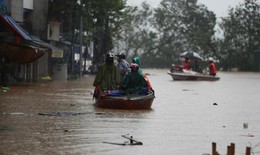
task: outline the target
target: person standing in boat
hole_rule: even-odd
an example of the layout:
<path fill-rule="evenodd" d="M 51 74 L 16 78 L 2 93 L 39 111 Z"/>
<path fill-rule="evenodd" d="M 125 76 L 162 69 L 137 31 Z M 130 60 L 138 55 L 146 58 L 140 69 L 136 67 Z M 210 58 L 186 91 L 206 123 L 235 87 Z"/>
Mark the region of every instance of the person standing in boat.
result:
<path fill-rule="evenodd" d="M 109 52 L 106 56 L 106 58 L 105 63 L 100 66 L 96 75 L 93 85 L 94 86 L 96 87 L 94 95 L 98 92 L 108 90 L 118 89 L 120 85 L 121 79 L 120 71 L 119 71 L 117 67 L 114 63 L 113 55 L 110 53 Z"/>
<path fill-rule="evenodd" d="M 120 53 L 116 55 L 118 58 L 118 62 L 117 67 L 118 67 L 121 74 L 121 77 L 124 78 L 124 77 L 127 73 L 131 71 L 130 69 L 130 65 L 129 64 L 125 59 L 125 54 L 121 53 Z"/>
<path fill-rule="evenodd" d="M 121 84 L 121 89 L 122 89 L 128 94 L 134 94 L 142 92 L 143 89 L 148 87 L 145 79 L 142 75 L 138 73 L 139 67 L 139 65 L 135 63 L 131 63 L 130 66 L 131 70 L 132 71 L 127 74 L 126 75 L 123 80 Z"/>
<path fill-rule="evenodd" d="M 209 68 L 208 66 L 209 70 L 209 75 L 216 76 L 217 71 L 216 66 L 213 60 L 214 59 L 210 57 L 209 60 Z"/>
<path fill-rule="evenodd" d="M 200 64 L 198 60 L 195 60 L 194 63 L 194 71 L 199 72 L 197 73 L 202 73 L 201 65 Z"/>
<path fill-rule="evenodd" d="M 183 68 L 183 69 L 188 70 L 192 69 L 191 68 L 190 65 L 189 58 L 185 58 L 185 61 L 182 62 Z"/>

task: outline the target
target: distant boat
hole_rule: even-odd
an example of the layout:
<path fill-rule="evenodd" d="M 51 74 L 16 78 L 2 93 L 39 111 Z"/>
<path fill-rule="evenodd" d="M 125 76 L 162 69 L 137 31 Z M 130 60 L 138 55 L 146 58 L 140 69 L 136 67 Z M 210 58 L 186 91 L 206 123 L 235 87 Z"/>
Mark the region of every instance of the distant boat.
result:
<path fill-rule="evenodd" d="M 216 81 L 220 79 L 221 78 L 217 76 L 213 76 L 206 74 L 204 74 L 192 71 L 187 71 L 177 72 L 173 72 L 169 71 L 168 73 L 172 78 L 174 80 L 187 80 L 202 81 Z"/>
<path fill-rule="evenodd" d="M 181 53 L 179 57 L 182 58 L 187 58 L 195 63 L 194 71 L 189 69 L 184 69 L 186 68 L 182 65 L 176 64 L 172 64 L 170 71 L 166 72 L 172 77 L 173 80 L 184 80 L 203 81 L 216 81 L 220 79 L 220 77 L 216 76 L 209 75 L 209 73 L 204 73 L 199 65 L 199 61 L 203 61 L 206 60 L 202 58 L 197 52 L 189 51 L 187 52 L 185 52 Z"/>

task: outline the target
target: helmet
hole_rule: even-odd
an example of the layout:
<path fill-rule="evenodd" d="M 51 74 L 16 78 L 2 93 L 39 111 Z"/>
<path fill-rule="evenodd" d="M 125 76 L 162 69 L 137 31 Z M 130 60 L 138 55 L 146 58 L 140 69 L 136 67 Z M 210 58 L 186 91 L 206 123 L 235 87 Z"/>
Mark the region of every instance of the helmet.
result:
<path fill-rule="evenodd" d="M 135 63 L 131 63 L 130 66 L 130 67 L 133 72 L 137 72 L 139 68 L 139 65 Z"/>
<path fill-rule="evenodd" d="M 120 53 L 116 55 L 119 59 L 125 59 L 125 57 L 126 57 L 124 53 Z"/>
<path fill-rule="evenodd" d="M 106 62 L 111 63 L 113 63 L 114 58 L 113 60 L 113 54 L 111 53 L 107 53 L 106 58 Z"/>

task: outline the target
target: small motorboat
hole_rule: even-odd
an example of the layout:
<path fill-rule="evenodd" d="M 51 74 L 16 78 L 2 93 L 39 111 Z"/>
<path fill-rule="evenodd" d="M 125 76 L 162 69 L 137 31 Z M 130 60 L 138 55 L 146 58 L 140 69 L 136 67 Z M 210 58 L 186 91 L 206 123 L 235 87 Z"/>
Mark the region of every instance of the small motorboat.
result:
<path fill-rule="evenodd" d="M 172 77 L 173 80 L 184 80 L 203 81 L 216 81 L 220 79 L 221 78 L 216 75 L 217 76 L 213 76 L 208 73 L 208 69 L 206 70 L 202 70 L 202 68 L 200 65 L 201 62 L 205 60 L 199 54 L 195 52 L 185 52 L 180 54 L 180 58 L 188 58 L 188 59 L 193 61 L 194 67 L 192 71 L 191 68 L 187 69 L 186 70 L 185 66 L 177 64 L 172 64 L 170 71 L 166 72 Z"/>
<path fill-rule="evenodd" d="M 140 110 L 151 109 L 152 104 L 155 97 L 154 92 L 155 91 L 149 90 L 148 93 L 144 94 L 134 94 L 136 95 L 131 94 L 111 95 L 105 93 L 105 95 L 100 95 L 99 97 L 95 97 L 95 104 L 93 104 L 97 107 L 113 109 L 117 109 L 134 110 Z M 115 90 L 113 91 L 117 91 L 119 90 Z"/>
<path fill-rule="evenodd" d="M 202 80 L 207 81 L 216 81 L 220 79 L 221 78 L 217 76 L 213 76 L 208 74 L 199 73 L 194 71 L 186 70 L 182 70 L 184 71 L 175 72 L 169 71 L 168 73 L 172 78 L 174 80 L 185 80 L 204 81 Z"/>

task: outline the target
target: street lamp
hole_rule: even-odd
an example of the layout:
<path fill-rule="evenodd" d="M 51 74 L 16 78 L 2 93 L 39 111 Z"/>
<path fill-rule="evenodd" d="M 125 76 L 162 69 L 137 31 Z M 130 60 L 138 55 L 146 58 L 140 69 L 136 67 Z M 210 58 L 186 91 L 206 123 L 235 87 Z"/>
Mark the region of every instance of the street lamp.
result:
<path fill-rule="evenodd" d="M 81 0 L 78 0 L 79 3 L 81 7 L 80 12 L 80 33 L 79 31 L 80 35 L 80 48 L 79 63 L 79 76 L 81 79 L 82 75 L 82 31 L 83 27 L 82 20 L 82 8 L 83 6 Z"/>

